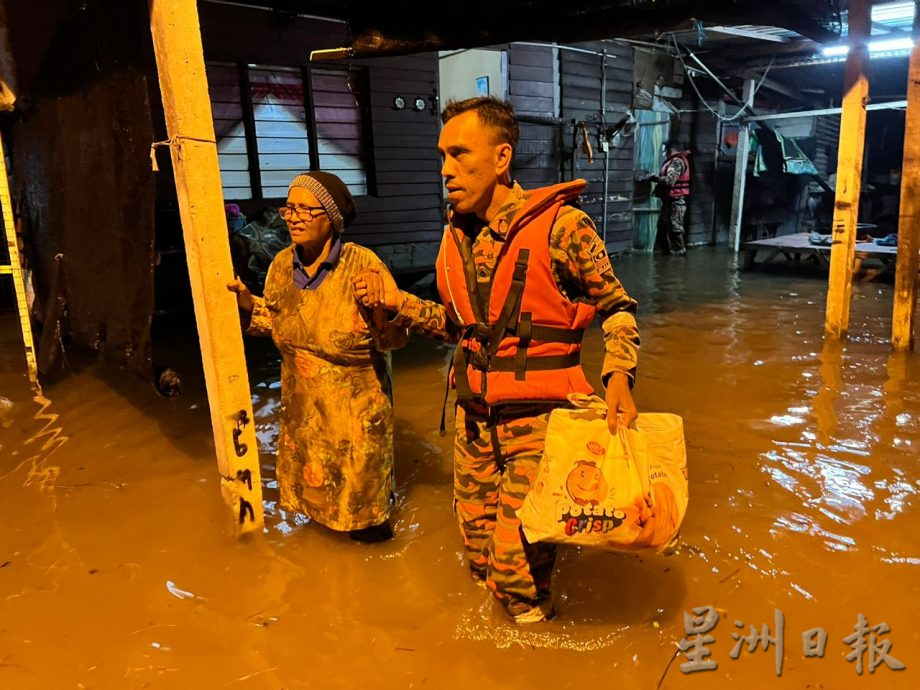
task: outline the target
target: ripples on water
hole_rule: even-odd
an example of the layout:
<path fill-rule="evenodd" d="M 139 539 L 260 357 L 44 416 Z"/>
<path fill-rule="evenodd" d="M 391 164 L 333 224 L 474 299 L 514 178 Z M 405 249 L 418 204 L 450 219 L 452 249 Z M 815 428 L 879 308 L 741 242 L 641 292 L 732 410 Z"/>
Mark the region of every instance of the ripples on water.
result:
<path fill-rule="evenodd" d="M 635 394 L 640 410 L 673 412 L 684 416 L 692 493 L 681 553 L 674 557 L 624 556 L 562 549 L 555 586 L 558 620 L 549 626 L 522 630 L 505 623 L 487 596 L 470 584 L 463 568 L 459 536 L 450 507 L 450 439 L 437 435 L 447 349 L 420 340 L 394 357 L 397 428 L 397 538 L 390 544 L 363 549 L 279 508 L 273 465 L 280 391 L 276 353 L 261 345 L 250 357 L 254 412 L 263 478 L 267 537 L 263 546 L 214 544 L 206 561 L 197 557 L 200 541 L 212 537 L 216 512 L 130 559 L 132 577 L 141 582 L 151 569 L 159 573 L 147 596 L 158 602 L 164 591 L 174 606 L 188 604 L 172 590 L 194 593 L 189 601 L 251 645 L 253 620 L 261 621 L 251 673 L 267 670 L 262 687 L 296 686 L 306 641 L 317 660 L 315 681 L 323 687 L 387 670 L 420 685 L 422 677 L 481 683 L 492 677 L 484 668 L 518 663 L 516 677 L 529 684 L 635 677 L 641 687 L 655 687 L 683 632 L 683 612 L 709 603 L 749 624 L 772 620 L 774 606 L 782 606 L 792 626 L 811 615 L 840 641 L 859 607 L 888 618 L 902 662 L 920 642 L 910 627 L 920 599 L 914 567 L 920 565 L 917 447 L 920 442 L 920 370 L 917 355 L 892 355 L 887 344 L 892 288 L 873 284 L 855 285 L 850 338 L 843 349 L 823 346 L 824 280 L 812 277 L 736 273 L 731 256 L 702 249 L 686 258 L 635 256 L 618 261 L 617 274 L 640 303 L 642 350 Z M 6 492 L 57 488 L 58 501 L 76 500 L 72 471 L 92 444 L 129 444 L 138 432 L 131 428 L 107 429 L 104 407 L 122 405 L 96 387 L 89 402 L 62 385 L 56 405 L 58 437 L 45 432 L 45 421 L 25 421 L 34 440 L 0 470 Z M 219 500 L 207 439 L 207 411 L 187 398 L 195 417 L 195 440 L 186 440 L 171 472 L 196 463 L 184 505 Z M 751 667 L 726 659 L 731 617 L 718 627 L 720 670 L 707 677 L 713 686 L 763 685 Z M 133 511 L 147 505 L 154 515 L 124 519 L 182 525 L 158 512 L 163 479 L 155 477 L 148 494 L 135 466 Z M 854 671 L 843 660 L 830 660 L 805 672 L 812 686 L 843 687 Z M 68 436 L 84 442 L 60 444 L 51 464 L 65 471 L 44 483 L 50 464 L 25 462 L 40 446 Z M 598 328 L 591 331 L 584 357 L 592 376 L 599 371 L 603 350 Z M 54 528 L 62 534 L 79 534 L 83 551 L 96 550 L 79 521 L 60 517 Z M 150 445 L 174 433 L 165 423 L 162 431 L 143 436 Z M 149 604 L 156 620 L 172 620 L 161 604 Z M 790 674 L 802 668 L 802 658 L 789 648 Z M 241 615 L 237 597 L 250 590 L 251 605 Z M 180 635 L 167 646 L 175 658 L 184 646 Z M 18 642 L 3 638 L 13 657 L 23 656 Z M 49 643 L 47 630 L 30 630 L 31 638 Z M 676 688 L 684 676 L 674 667 L 667 676 Z M 13 614 L 7 629 L 29 628 Z M 857 601 L 851 585 L 857 577 L 863 585 Z M 137 527 L 155 545 L 158 533 Z M 49 599 L 57 608 L 72 605 L 63 599 Z M 126 607 L 128 620 L 144 618 Z M 238 667 L 229 682 L 248 673 Z M 110 505 L 111 488 L 99 498 Z M 117 553 L 114 541 L 102 553 Z"/>

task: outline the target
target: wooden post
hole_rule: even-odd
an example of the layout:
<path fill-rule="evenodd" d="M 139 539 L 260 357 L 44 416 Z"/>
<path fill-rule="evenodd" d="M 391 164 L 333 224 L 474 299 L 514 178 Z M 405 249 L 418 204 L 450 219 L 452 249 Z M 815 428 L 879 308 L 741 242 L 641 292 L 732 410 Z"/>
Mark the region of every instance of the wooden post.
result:
<path fill-rule="evenodd" d="M 866 107 L 868 100 L 869 84 L 866 72 L 868 57 L 866 44 L 870 26 L 870 0 L 851 0 L 848 14 L 850 47 L 845 69 L 845 83 L 840 130 L 833 235 L 826 310 L 825 337 L 838 340 L 846 337 L 849 321 L 855 248 L 860 199 L 866 124 Z"/>
<path fill-rule="evenodd" d="M 907 91 L 908 108 L 906 114 L 904 154 L 902 167 L 898 248 L 892 324 L 892 345 L 895 350 L 903 351 L 912 349 L 914 345 L 913 339 L 918 283 L 917 279 L 920 262 L 917 255 L 920 250 L 920 45 L 915 42 L 910 58 Z M 915 0 L 916 7 L 913 36 L 916 42 L 920 36 L 920 0 Z"/>
<path fill-rule="evenodd" d="M 748 161 L 750 150 L 750 123 L 740 123 L 736 151 L 735 172 L 730 220 L 730 234 L 732 246 L 736 253 L 740 251 L 744 201 Z M 753 79 L 748 79 L 744 81 L 743 92 L 743 99 L 745 104 L 750 103 L 754 92 L 755 83 Z"/>
<path fill-rule="evenodd" d="M 196 0 L 149 0 L 151 28 L 179 202 L 186 252 L 223 496 L 229 508 L 237 533 L 261 531 L 263 522 L 260 475 L 249 384 L 236 299 L 225 287 L 233 278 L 214 129 L 207 87 Z"/>

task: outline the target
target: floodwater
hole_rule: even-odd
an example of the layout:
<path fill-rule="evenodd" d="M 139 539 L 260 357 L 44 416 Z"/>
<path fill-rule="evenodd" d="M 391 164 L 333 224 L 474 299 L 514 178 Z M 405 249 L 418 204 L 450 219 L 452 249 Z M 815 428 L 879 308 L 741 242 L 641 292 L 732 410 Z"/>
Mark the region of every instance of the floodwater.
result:
<path fill-rule="evenodd" d="M 361 545 L 278 510 L 271 465 L 278 397 L 277 357 L 266 343 L 248 344 L 265 488 L 266 530 L 261 537 L 237 541 L 227 532 L 200 375 L 185 369 L 185 393 L 175 401 L 158 397 L 148 385 L 98 367 L 85 370 L 48 389 L 42 406 L 26 397 L 8 329 L 3 344 L 1 392 L 16 403 L 0 436 L 0 688 L 544 688 L 914 688 L 920 686 L 920 465 L 920 357 L 891 355 L 888 340 L 892 286 L 875 282 L 855 284 L 850 339 L 841 351 L 822 347 L 825 279 L 802 274 L 738 274 L 728 253 L 700 249 L 685 259 L 635 255 L 617 261 L 617 273 L 640 302 L 641 364 L 635 394 L 640 410 L 675 412 L 685 419 L 692 496 L 679 554 L 669 557 L 562 550 L 555 582 L 557 621 L 519 630 L 507 622 L 466 574 L 451 506 L 450 439 L 437 435 L 447 349 L 419 338 L 394 358 L 398 434 L 396 540 L 383 545 Z M 684 675 L 676 645 L 684 635 L 684 612 L 705 605 L 720 613 L 709 648 L 718 668 Z M 888 653 L 908 668 L 894 672 L 884 662 L 870 675 L 867 649 L 861 678 L 847 656 L 859 613 L 891 647 Z M 782 677 L 776 677 L 776 644 L 731 658 L 735 635 L 767 624 L 776 637 L 776 609 L 784 614 Z M 820 626 L 828 633 L 824 656 L 805 658 L 801 633 Z M 597 327 L 589 337 L 585 360 L 596 375 L 603 347 Z"/>

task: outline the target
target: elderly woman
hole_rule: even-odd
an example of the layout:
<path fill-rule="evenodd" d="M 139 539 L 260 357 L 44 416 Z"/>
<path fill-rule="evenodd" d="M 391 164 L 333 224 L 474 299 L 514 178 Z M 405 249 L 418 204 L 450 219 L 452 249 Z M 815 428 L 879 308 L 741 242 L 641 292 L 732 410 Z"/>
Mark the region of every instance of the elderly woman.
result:
<path fill-rule="evenodd" d="M 334 530 L 349 531 L 356 541 L 379 541 L 393 537 L 388 519 L 393 497 L 393 418 L 388 355 L 385 351 L 403 346 L 408 338 L 407 330 L 389 326 L 371 331 L 367 325 L 371 314 L 356 302 L 352 289 L 352 276 L 366 269 L 386 270 L 379 258 L 368 249 L 342 241 L 342 233 L 355 217 L 355 206 L 347 187 L 335 174 L 312 171 L 298 176 L 290 184 L 287 203 L 279 212 L 287 224 L 293 244 L 277 254 L 268 270 L 263 299 L 252 295 L 238 278 L 227 287 L 237 294 L 240 309 L 251 313 L 248 335 L 271 335 L 282 356 L 282 400 L 276 471 L 283 509 L 302 513 Z"/>

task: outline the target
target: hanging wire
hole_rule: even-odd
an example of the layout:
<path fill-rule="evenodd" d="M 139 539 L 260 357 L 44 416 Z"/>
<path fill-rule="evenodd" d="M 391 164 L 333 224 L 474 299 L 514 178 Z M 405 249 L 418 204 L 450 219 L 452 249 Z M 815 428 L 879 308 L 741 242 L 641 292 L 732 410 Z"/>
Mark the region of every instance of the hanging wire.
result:
<path fill-rule="evenodd" d="M 766 79 L 773 65 L 775 56 L 771 60 L 760 80 L 753 90 L 749 99 L 735 114 L 729 117 L 721 114 L 710 106 L 707 101 L 702 95 L 691 73 L 691 68 L 688 67 L 684 61 L 681 49 L 673 31 L 670 35 L 676 51 L 679 60 L 689 81 L 700 101 L 717 119 L 723 122 L 732 122 L 742 117 L 746 112 L 752 108 L 754 102 L 754 98 Z"/>

